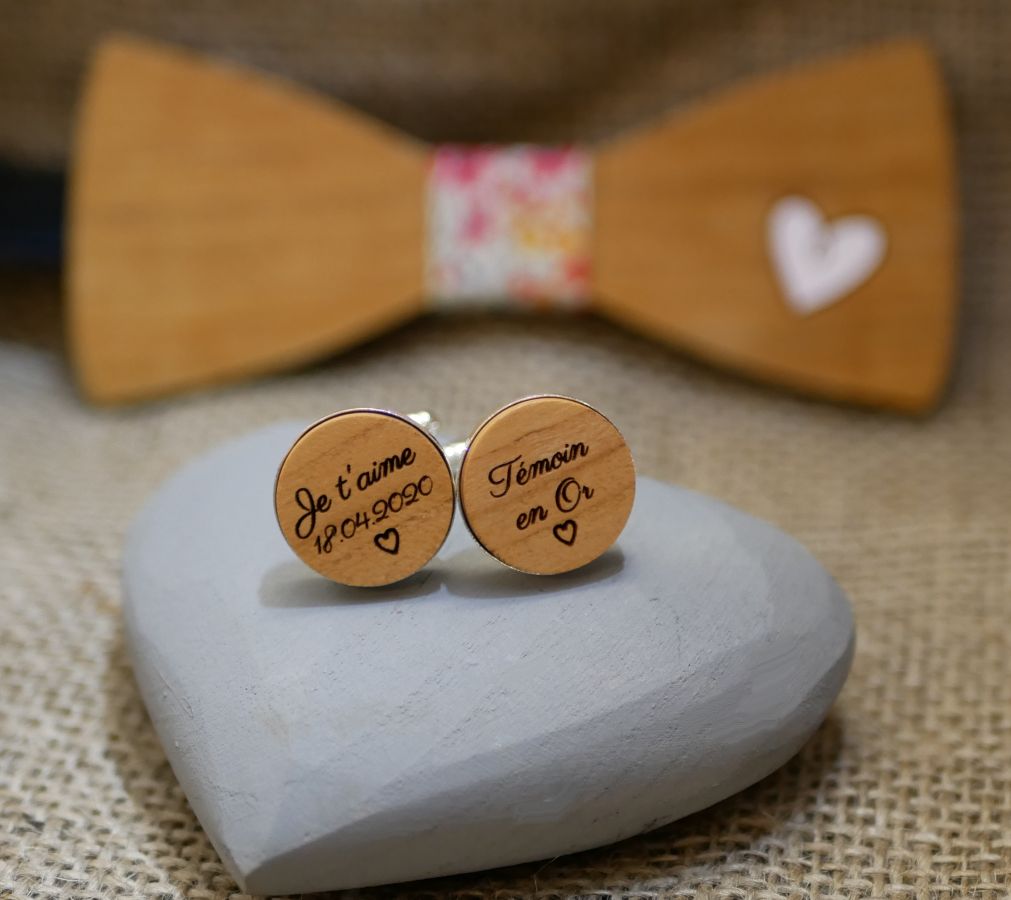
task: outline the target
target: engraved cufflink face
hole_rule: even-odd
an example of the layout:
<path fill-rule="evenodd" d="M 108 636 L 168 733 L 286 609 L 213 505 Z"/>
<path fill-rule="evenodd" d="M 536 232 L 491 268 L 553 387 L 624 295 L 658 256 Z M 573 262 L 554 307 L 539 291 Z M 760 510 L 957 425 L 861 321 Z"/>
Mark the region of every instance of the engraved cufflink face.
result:
<path fill-rule="evenodd" d="M 635 472 L 631 454 L 622 435 L 604 415 L 580 401 L 558 396 L 538 396 L 519 400 L 497 411 L 476 430 L 463 457 L 459 475 L 459 495 L 464 518 L 476 540 L 502 563 L 521 571 L 536 574 L 555 574 L 573 570 L 596 559 L 618 538 L 631 511 L 635 490 Z"/>
<path fill-rule="evenodd" d="M 432 435 L 409 418 L 392 412 L 368 409 L 353 409 L 336 413 L 313 424 L 296 440 L 280 466 L 275 485 L 275 510 L 282 533 L 298 557 L 319 573 L 339 583 L 355 586 L 379 586 L 394 583 L 421 569 L 436 553 L 449 533 L 455 506 L 454 480 L 445 453 Z"/>

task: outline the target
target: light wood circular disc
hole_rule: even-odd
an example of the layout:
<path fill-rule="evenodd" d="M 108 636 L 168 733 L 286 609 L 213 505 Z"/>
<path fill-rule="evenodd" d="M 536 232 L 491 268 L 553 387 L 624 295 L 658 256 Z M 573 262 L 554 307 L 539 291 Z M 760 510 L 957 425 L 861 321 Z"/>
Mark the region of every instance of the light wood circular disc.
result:
<path fill-rule="evenodd" d="M 448 534 L 455 508 L 453 479 L 445 454 L 431 435 L 408 418 L 387 411 L 357 409 L 339 412 L 312 425 L 297 439 L 280 466 L 275 486 L 275 508 L 280 529 L 296 554 L 315 571 L 339 583 L 356 586 L 377 586 L 395 583 L 420 569 L 435 555 Z"/>
<path fill-rule="evenodd" d="M 496 412 L 477 429 L 463 458 L 459 478 L 460 503 L 466 522 L 477 541 L 498 560 L 516 569 L 535 574 L 556 574 L 574 569 L 595 560 L 617 539 L 630 513 L 635 493 L 635 471 L 630 451 L 620 432 L 604 415 L 580 401 L 558 396 L 539 396 L 520 400 Z"/>

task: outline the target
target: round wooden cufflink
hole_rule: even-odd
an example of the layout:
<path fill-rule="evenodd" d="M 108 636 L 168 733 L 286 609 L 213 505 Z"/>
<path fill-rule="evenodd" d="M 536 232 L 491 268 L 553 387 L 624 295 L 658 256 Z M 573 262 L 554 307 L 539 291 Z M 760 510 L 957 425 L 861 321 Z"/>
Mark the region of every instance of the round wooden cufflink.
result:
<path fill-rule="evenodd" d="M 532 574 L 557 574 L 580 567 L 599 557 L 617 538 L 628 520 L 635 493 L 635 469 L 629 448 L 617 428 L 602 414 L 581 401 L 559 396 L 536 396 L 517 401 L 497 411 L 475 430 L 462 459 L 458 481 L 460 502 L 465 521 L 477 541 L 492 555 L 510 567 Z"/>
<path fill-rule="evenodd" d="M 298 437 L 280 465 L 275 484 L 275 512 L 283 535 L 298 557 L 319 573 L 339 583 L 354 586 L 379 586 L 394 583 L 419 570 L 435 555 L 448 534 L 454 514 L 455 496 L 453 476 L 445 453 L 431 433 L 410 418 L 393 412 L 371 409 L 349 409 L 317 421 Z"/>

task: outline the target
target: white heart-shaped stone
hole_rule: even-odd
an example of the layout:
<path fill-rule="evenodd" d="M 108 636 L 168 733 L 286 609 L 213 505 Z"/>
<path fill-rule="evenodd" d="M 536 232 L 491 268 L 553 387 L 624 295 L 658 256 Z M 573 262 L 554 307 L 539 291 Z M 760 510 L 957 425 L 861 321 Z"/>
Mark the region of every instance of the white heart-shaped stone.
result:
<path fill-rule="evenodd" d="M 767 223 L 767 238 L 769 250 L 784 296 L 789 306 L 800 315 L 807 315 L 830 306 L 864 283 L 882 262 L 887 246 L 887 235 L 879 221 L 867 215 L 853 215 L 826 222 L 817 206 L 804 196 L 790 196 L 780 199 L 770 210 Z"/>
<path fill-rule="evenodd" d="M 137 518 L 123 557 L 126 631 L 138 683 L 170 761 L 206 831 L 243 889 L 256 893 L 300 893 L 406 880 L 545 858 L 625 838 L 705 807 L 767 775 L 794 754 L 826 715 L 847 674 L 853 647 L 853 624 L 847 600 L 832 578 L 799 544 L 776 529 L 713 499 L 641 478 L 631 518 L 618 544 L 591 566 L 563 576 L 535 577 L 510 571 L 482 553 L 458 520 L 440 555 L 425 571 L 390 589 L 347 589 L 324 580 L 295 560 L 275 524 L 271 494 L 276 467 L 303 424 L 270 427 L 208 453 L 168 481 Z"/>

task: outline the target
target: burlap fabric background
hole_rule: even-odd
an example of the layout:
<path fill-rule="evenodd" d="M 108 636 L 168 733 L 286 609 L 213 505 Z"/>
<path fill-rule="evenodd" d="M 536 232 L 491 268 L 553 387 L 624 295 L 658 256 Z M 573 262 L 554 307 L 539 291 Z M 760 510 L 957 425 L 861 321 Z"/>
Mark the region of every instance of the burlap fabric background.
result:
<path fill-rule="evenodd" d="M 777 774 L 705 812 L 621 845 L 496 872 L 366 892 L 370 895 L 492 897 L 595 895 L 746 898 L 1007 897 L 1011 883 L 1011 100 L 1011 5 L 1003 0 L 960 2 L 479 3 L 178 3 L 103 3 L 44 2 L 0 5 L 0 152 L 44 162 L 62 158 L 82 49 L 106 24 L 120 23 L 293 73 L 429 137 L 562 137 L 601 134 L 743 74 L 890 33 L 923 32 L 939 49 L 955 93 L 965 210 L 964 309 L 959 366 L 948 399 L 936 415 L 918 422 L 802 400 L 724 376 L 598 322 L 471 317 L 425 321 L 309 372 L 121 412 L 88 410 L 76 399 L 60 352 L 56 280 L 13 274 L 0 281 L 0 752 L 0 895 L 50 898 L 125 896 L 222 898 L 236 891 L 185 802 L 144 712 L 124 655 L 117 570 L 123 530 L 151 490 L 178 466 L 225 437 L 285 417 L 307 418 L 354 403 L 436 409 L 450 428 L 463 432 L 499 403 L 539 389 L 571 393 L 598 404 L 624 428 L 643 472 L 712 493 L 779 524 L 805 542 L 839 578 L 855 605 L 859 636 L 855 668 L 834 713 L 801 754 Z"/>

